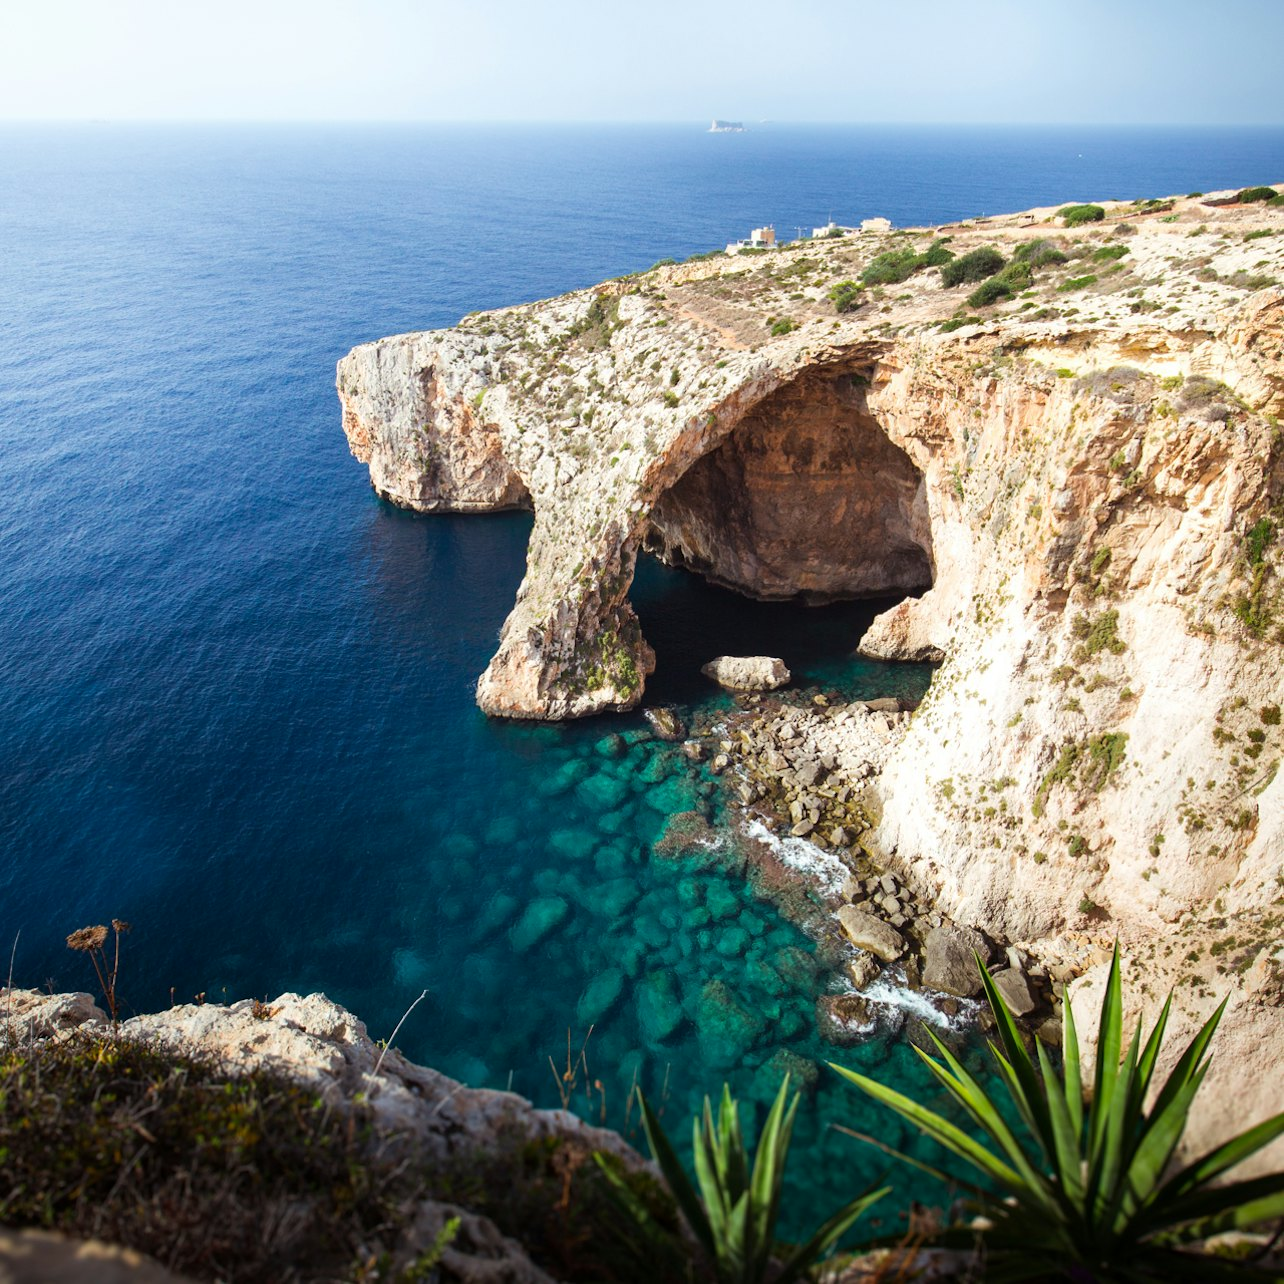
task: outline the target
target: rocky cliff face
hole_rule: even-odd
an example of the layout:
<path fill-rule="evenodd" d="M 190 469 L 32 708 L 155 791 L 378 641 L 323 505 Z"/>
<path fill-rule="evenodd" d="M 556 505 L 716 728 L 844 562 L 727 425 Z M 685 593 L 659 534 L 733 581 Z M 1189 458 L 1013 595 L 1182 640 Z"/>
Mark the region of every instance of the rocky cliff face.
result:
<path fill-rule="evenodd" d="M 771 253 L 667 267 L 546 302 L 467 318 L 454 330 L 360 346 L 338 365 L 346 433 L 382 495 L 413 507 L 469 509 L 532 502 L 536 514 L 525 578 L 477 697 L 495 715 L 560 719 L 638 704 L 654 661 L 627 598 L 640 546 L 752 596 L 810 598 L 923 591 L 880 617 L 859 645 L 872 656 L 943 659 L 927 701 L 861 792 L 873 826 L 859 841 L 957 919 L 1029 944 L 1071 939 L 1155 941 L 1197 921 L 1212 979 L 1234 979 L 1279 932 L 1284 871 L 1284 741 L 1277 527 L 1284 493 L 1284 211 L 1183 200 L 1152 205 L 1107 203 L 1104 222 L 1070 230 L 1050 210 L 946 228 L 860 234 Z M 1026 265 L 999 303 L 986 306 L 924 266 L 887 288 L 843 289 L 881 253 L 913 257 L 943 238 L 956 255 L 987 245 Z M 1179 955 L 1154 980 L 1183 975 Z M 836 313 L 833 290 L 858 306 Z"/>

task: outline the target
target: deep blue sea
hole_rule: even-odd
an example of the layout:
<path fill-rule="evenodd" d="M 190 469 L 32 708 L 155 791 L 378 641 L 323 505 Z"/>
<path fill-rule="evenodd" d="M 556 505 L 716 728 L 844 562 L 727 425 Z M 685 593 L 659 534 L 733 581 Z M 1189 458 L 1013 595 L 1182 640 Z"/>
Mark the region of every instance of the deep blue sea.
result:
<path fill-rule="evenodd" d="M 426 987 L 398 1045 L 474 1086 L 516 1087 L 546 1106 L 559 1100 L 547 1057 L 560 1064 L 595 1022 L 586 1057 L 607 1094 L 576 1106 L 617 1126 L 635 1077 L 683 1133 L 689 1110 L 726 1078 L 759 1111 L 783 1049 L 814 1063 L 833 1056 L 927 1091 L 897 1018 L 853 1050 L 821 1046 L 811 1017 L 816 996 L 835 983 L 806 932 L 756 896 L 734 860 L 659 857 L 652 848 L 672 815 L 695 808 L 721 823 L 718 789 L 647 738 L 640 716 L 562 727 L 486 722 L 471 699 L 521 575 L 529 517 L 412 516 L 378 501 L 344 444 L 333 386 L 334 362 L 356 343 L 401 331 L 450 325 L 468 311 L 531 300 L 718 246 L 767 221 L 781 231 L 878 215 L 921 224 L 1072 199 L 1160 195 L 1284 180 L 1284 131 L 779 127 L 717 137 L 691 127 L 0 127 L 0 947 L 19 984 L 92 989 L 86 961 L 62 947 L 68 931 L 117 916 L 132 922 L 120 983 L 129 1009 L 319 989 L 354 1008 L 380 1037 Z M 661 660 L 652 695 L 691 707 L 711 700 L 695 669 L 720 651 L 769 650 L 784 656 L 804 684 L 870 695 L 923 687 L 927 672 L 850 658 L 872 607 L 756 606 L 652 563 L 641 566 L 633 597 Z M 827 1126 L 836 1121 L 903 1139 L 824 1070 L 800 1117 L 794 1206 L 829 1205 L 882 1170 L 882 1158 Z"/>

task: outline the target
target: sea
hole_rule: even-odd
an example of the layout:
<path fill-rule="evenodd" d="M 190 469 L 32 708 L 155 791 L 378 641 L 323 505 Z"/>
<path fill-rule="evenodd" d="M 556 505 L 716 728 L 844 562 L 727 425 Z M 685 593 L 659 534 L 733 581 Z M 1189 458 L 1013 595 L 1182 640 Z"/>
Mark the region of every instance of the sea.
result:
<path fill-rule="evenodd" d="M 779 233 L 878 216 L 914 226 L 1067 201 L 1181 194 L 1284 180 L 1281 129 L 764 126 L 717 136 L 695 123 L 658 126 L 234 126 L 86 124 L 0 126 L 0 972 L 27 986 L 94 990 L 91 968 L 63 939 L 82 925 L 128 920 L 118 982 L 126 1012 L 323 990 L 384 1039 L 422 993 L 396 1038 L 402 1052 L 475 1086 L 510 1089 L 638 1136 L 630 1089 L 641 1086 L 681 1145 L 703 1096 L 730 1082 L 751 1135 L 787 1068 L 803 1090 L 786 1201 L 798 1228 L 886 1172 L 888 1157 L 850 1132 L 913 1148 L 913 1135 L 842 1082 L 826 1062 L 843 1062 L 941 1105 L 912 1045 L 926 1022 L 980 1068 L 983 1042 L 968 1007 L 949 1021 L 892 979 L 877 992 L 874 1023 L 846 1047 L 822 1042 L 813 1016 L 817 997 L 843 987 L 841 968 L 800 913 L 751 878 L 734 842 L 665 847 L 674 819 L 695 811 L 722 837 L 733 829 L 720 782 L 652 738 L 638 714 L 556 726 L 486 720 L 472 698 L 522 574 L 529 515 L 417 516 L 379 501 L 341 433 L 333 366 L 353 345 L 403 331 L 449 326 L 468 312 L 538 299 L 718 247 L 766 223 Z M 881 603 L 757 604 L 644 559 L 631 594 L 659 662 L 648 698 L 715 721 L 728 704 L 697 672 L 713 654 L 780 654 L 801 695 L 921 694 L 931 670 L 858 660 L 854 646 Z M 885 1206 L 888 1226 L 910 1198 L 905 1186 Z"/>

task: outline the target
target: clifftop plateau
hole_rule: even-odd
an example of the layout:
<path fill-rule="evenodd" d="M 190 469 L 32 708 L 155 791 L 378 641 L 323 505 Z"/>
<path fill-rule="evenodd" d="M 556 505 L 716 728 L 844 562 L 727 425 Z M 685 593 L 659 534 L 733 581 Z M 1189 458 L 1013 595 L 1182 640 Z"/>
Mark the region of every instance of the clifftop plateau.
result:
<path fill-rule="evenodd" d="M 858 643 L 870 656 L 941 661 L 927 698 L 866 777 L 848 776 L 870 822 L 848 853 L 894 870 L 951 917 L 1043 953 L 1121 938 L 1147 965 L 1153 996 L 1180 979 L 1193 1022 L 1230 986 L 1237 987 L 1222 1055 L 1213 1073 L 1236 1093 L 1240 1121 L 1270 1107 L 1284 1046 L 1279 976 L 1284 875 L 1283 676 L 1277 528 L 1284 517 L 1284 208 L 1220 195 L 1109 203 L 1082 225 L 1054 208 L 933 228 L 857 232 L 768 251 L 668 265 L 550 300 L 466 317 L 452 330 L 398 336 L 357 347 L 337 366 L 345 432 L 381 496 L 419 512 L 534 508 L 525 577 L 477 696 L 494 716 L 559 719 L 637 705 L 655 661 L 627 597 L 639 548 L 756 598 L 901 596 Z"/>

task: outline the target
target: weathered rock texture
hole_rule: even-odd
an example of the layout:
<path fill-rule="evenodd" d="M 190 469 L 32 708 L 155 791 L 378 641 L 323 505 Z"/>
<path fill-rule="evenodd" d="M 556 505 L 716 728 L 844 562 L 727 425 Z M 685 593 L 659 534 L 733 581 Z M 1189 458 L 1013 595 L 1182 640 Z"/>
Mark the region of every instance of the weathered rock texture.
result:
<path fill-rule="evenodd" d="M 407 1150 L 418 1164 L 454 1165 L 465 1174 L 476 1160 L 509 1147 L 543 1139 L 572 1138 L 586 1149 L 611 1153 L 632 1167 L 643 1162 L 616 1133 L 587 1126 L 569 1112 L 536 1110 L 524 1099 L 510 1093 L 469 1088 L 432 1069 L 411 1063 L 394 1049 L 380 1050 L 357 1017 L 323 995 L 285 994 L 266 1005 L 247 1000 L 229 1005 L 184 1005 L 121 1022 L 120 1037 L 147 1041 L 180 1056 L 213 1055 L 232 1076 L 263 1071 L 305 1083 L 337 1110 L 350 1110 L 359 1099 L 372 1112 L 374 1125 L 396 1154 Z M 402 1236 L 408 1252 L 424 1251 L 449 1217 L 461 1217 L 461 1232 L 442 1258 L 452 1277 L 480 1284 L 552 1284 L 549 1276 L 529 1259 L 524 1248 L 479 1214 L 438 1200 L 425 1200 L 413 1209 Z M 78 1030 L 103 1033 L 112 1027 L 88 994 L 45 994 L 37 991 L 0 989 L 0 1033 L 21 1041 L 68 1037 Z M 14 1241 L 0 1244 L 0 1279 L 7 1264 L 43 1255 L 69 1271 L 63 1260 L 96 1259 L 93 1245 Z M 105 1250 L 109 1259 L 98 1278 L 109 1279 L 108 1269 L 121 1270 L 115 1250 Z M 136 1278 L 143 1282 L 177 1277 L 148 1274 L 145 1264 Z"/>
<path fill-rule="evenodd" d="M 1213 907 L 1228 932 L 1249 923 L 1258 949 L 1278 934 L 1284 862 L 1283 705 L 1277 527 L 1284 484 L 1279 420 L 1284 404 L 1284 212 L 1180 198 L 1158 209 L 1107 202 L 1104 223 L 1066 230 L 1051 210 L 947 228 L 862 233 L 749 259 L 728 258 L 661 269 L 551 301 L 467 318 L 454 330 L 366 344 L 338 364 L 347 435 L 382 493 L 416 508 L 492 507 L 530 500 L 536 513 L 525 578 L 477 697 L 490 714 L 555 719 L 636 705 L 654 661 L 627 598 L 640 546 L 757 597 L 923 592 L 880 616 L 860 645 L 871 656 L 943 659 L 928 698 L 861 793 L 876 824 L 868 844 L 956 922 L 1029 943 L 1151 942 Z M 827 293 L 887 250 L 921 250 L 943 235 L 955 253 L 992 243 L 1006 255 L 1040 240 L 1061 254 L 995 307 L 977 307 L 928 268 L 836 315 Z M 1279 1032 L 1284 1012 L 1276 1005 L 1261 1018 Z"/>

